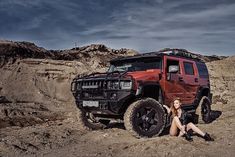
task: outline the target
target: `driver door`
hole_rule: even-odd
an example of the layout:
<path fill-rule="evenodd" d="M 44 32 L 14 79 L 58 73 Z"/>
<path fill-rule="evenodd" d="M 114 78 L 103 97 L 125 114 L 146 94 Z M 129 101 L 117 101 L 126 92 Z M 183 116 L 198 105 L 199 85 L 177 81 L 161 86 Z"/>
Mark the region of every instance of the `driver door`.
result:
<path fill-rule="evenodd" d="M 184 87 L 185 85 L 183 79 L 182 66 L 180 60 L 180 59 L 174 57 L 166 56 L 165 55 L 164 62 L 164 73 L 165 77 L 164 82 L 164 86 L 165 104 L 169 106 L 170 106 L 170 104 L 173 100 L 175 97 L 179 97 L 181 100 L 183 104 L 184 102 L 184 95 L 185 91 Z M 178 66 L 178 71 L 176 72 L 169 73 L 169 67 L 171 66 Z"/>

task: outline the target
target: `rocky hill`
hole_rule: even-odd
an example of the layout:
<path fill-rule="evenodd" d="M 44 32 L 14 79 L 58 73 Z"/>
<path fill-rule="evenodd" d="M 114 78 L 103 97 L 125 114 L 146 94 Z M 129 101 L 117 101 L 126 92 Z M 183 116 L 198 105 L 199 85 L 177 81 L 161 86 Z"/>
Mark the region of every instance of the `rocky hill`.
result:
<path fill-rule="evenodd" d="M 13 63 L 18 59 L 24 59 L 28 58 L 35 59 L 48 59 L 57 60 L 72 61 L 74 60 L 79 61 L 84 63 L 91 62 L 92 65 L 96 65 L 103 66 L 107 64 L 110 59 L 123 56 L 128 56 L 137 54 L 138 52 L 134 50 L 130 49 L 121 49 L 117 50 L 109 48 L 104 45 L 100 44 L 94 44 L 86 46 L 73 48 L 74 49 L 64 50 L 47 50 L 43 48 L 37 46 L 33 43 L 27 42 L 17 42 L 2 40 L 0 40 L 0 66 L 2 66 L 8 62 Z"/>

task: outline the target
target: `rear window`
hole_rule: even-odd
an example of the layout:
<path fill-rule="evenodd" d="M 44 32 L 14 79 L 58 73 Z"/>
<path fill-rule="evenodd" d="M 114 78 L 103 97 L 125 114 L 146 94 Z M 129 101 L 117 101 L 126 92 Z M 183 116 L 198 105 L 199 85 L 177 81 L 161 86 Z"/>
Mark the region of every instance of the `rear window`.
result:
<path fill-rule="evenodd" d="M 185 74 L 188 75 L 194 75 L 193 63 L 185 62 L 184 61 L 184 66 Z"/>
<path fill-rule="evenodd" d="M 206 64 L 202 63 L 197 63 L 198 73 L 199 71 L 199 77 L 202 78 L 208 78 L 208 74 L 209 76 L 208 71 L 208 70 L 206 66 Z"/>

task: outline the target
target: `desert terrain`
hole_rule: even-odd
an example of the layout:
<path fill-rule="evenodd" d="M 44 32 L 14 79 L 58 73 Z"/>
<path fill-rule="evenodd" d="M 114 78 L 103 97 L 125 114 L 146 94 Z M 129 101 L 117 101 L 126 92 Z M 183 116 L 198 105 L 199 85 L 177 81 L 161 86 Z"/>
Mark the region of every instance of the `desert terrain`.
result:
<path fill-rule="evenodd" d="M 82 75 L 97 71 L 101 72 L 106 70 L 110 59 L 121 56 L 135 55 L 138 52 L 128 49 L 113 50 L 103 45 L 93 45 L 67 50 L 48 50 L 38 47 L 32 43 L 22 42 L 0 41 L 0 156 L 82 156 L 93 157 L 98 156 L 102 157 L 107 156 L 142 156 L 204 156 L 213 157 L 220 156 L 231 157 L 235 152 L 235 114 L 235 57 L 202 56 L 206 62 L 209 70 L 213 99 L 212 109 L 215 111 L 221 111 L 222 115 L 210 124 L 198 124 L 199 127 L 205 131 L 210 133 L 215 140 L 214 142 L 206 142 L 201 138 L 194 135 L 194 142 L 188 142 L 182 138 L 172 137 L 165 133 L 159 137 L 138 139 L 130 135 L 124 128 L 123 124 L 113 124 L 108 128 L 103 130 L 93 131 L 83 130 L 77 121 L 76 108 L 73 96 L 70 91 L 70 84 L 73 78 L 77 75 Z"/>

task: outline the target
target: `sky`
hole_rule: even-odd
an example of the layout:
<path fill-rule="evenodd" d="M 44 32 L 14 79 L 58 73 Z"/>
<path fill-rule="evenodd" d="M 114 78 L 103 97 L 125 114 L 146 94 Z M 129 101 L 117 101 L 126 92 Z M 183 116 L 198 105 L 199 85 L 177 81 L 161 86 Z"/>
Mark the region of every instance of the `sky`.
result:
<path fill-rule="evenodd" d="M 130 48 L 142 52 L 156 51 L 163 48 L 183 48 L 198 53 L 209 55 L 235 55 L 235 0 L 0 0 L 0 39 L 19 41 L 29 41 L 47 49 L 69 49 L 76 46 L 82 46 L 92 44 L 104 44 L 109 47 L 114 48 Z"/>

